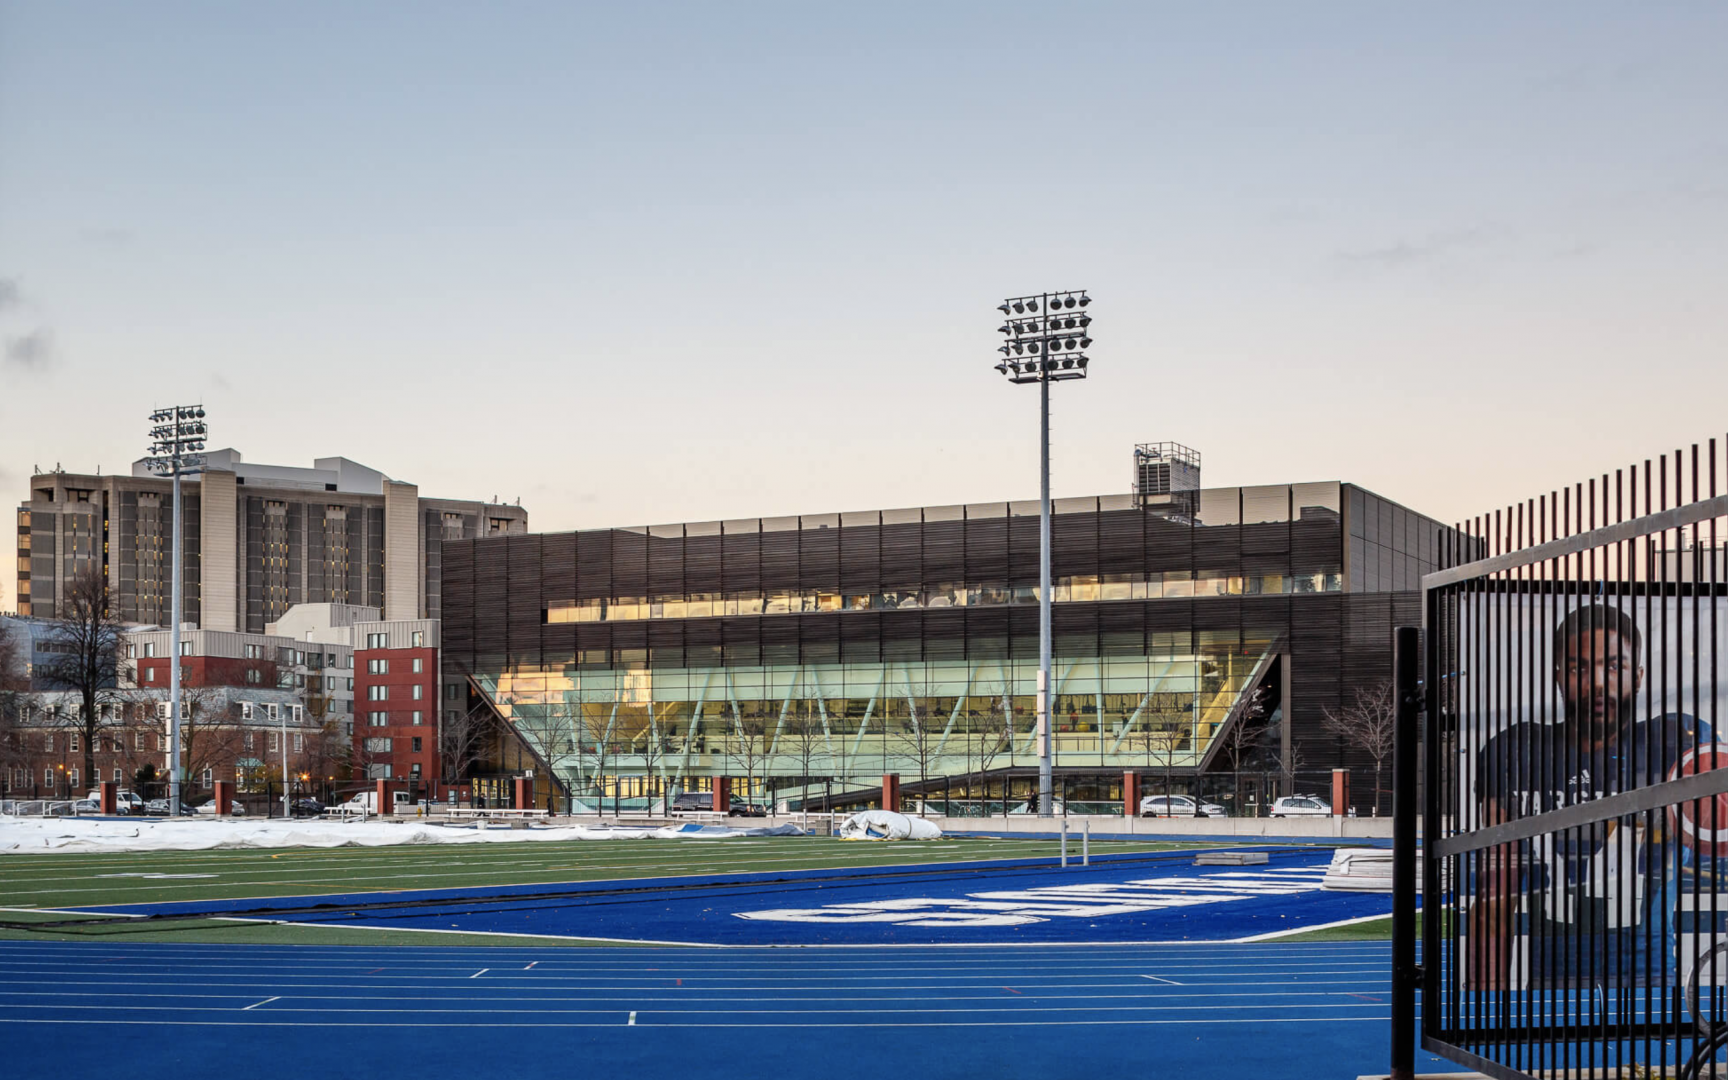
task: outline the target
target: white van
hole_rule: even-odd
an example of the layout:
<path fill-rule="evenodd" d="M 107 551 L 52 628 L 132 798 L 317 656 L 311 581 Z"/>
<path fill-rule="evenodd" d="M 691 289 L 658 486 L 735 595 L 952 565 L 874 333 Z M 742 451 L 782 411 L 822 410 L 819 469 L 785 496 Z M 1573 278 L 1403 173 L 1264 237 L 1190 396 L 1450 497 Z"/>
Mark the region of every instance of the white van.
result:
<path fill-rule="evenodd" d="M 136 793 L 129 791 L 120 791 L 117 796 L 117 812 L 122 815 L 141 814 L 145 812 L 145 801 Z M 94 790 L 89 792 L 86 798 L 95 801 L 100 807 L 100 790 Z"/>

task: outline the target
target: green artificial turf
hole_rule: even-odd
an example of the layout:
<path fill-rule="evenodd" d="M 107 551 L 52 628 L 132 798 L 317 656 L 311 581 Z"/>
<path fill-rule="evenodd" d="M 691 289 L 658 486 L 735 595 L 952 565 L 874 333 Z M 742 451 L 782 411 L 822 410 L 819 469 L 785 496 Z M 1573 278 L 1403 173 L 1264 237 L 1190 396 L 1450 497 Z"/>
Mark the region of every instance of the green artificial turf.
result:
<path fill-rule="evenodd" d="M 972 839 L 911 843 L 858 843 L 818 837 L 768 837 L 702 841 L 578 841 L 366 848 L 236 850 L 95 854 L 0 855 L 0 908 L 98 907 L 123 904 L 535 884 L 854 867 L 894 867 L 938 863 L 1057 856 L 1055 840 Z M 1152 852 L 1219 845 L 1145 842 L 1095 842 L 1094 853 Z"/>

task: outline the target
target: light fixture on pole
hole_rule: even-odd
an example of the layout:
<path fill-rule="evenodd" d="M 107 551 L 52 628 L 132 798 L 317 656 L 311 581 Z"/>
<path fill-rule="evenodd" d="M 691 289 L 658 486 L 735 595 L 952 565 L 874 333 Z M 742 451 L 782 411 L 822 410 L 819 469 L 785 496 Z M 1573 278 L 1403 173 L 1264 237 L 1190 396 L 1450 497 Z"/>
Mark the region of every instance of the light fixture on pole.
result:
<path fill-rule="evenodd" d="M 1038 816 L 1052 817 L 1052 713 L 1051 546 L 1049 440 L 1049 387 L 1052 382 L 1086 378 L 1090 359 L 1080 350 L 1090 346 L 1091 338 L 1082 330 L 1092 322 L 1089 313 L 1067 314 L 1070 309 L 1079 312 L 1092 302 L 1083 290 L 1009 298 L 996 309 L 1009 318 L 1000 331 L 1009 336 L 1001 351 L 1006 358 L 995 367 L 1014 384 L 1037 383 L 1040 388 L 1040 501 L 1039 670 L 1036 695 L 1039 756 Z"/>
<path fill-rule="evenodd" d="M 155 474 L 173 477 L 173 517 L 171 611 L 169 740 L 170 760 L 169 814 L 178 815 L 181 803 L 180 719 L 181 713 L 181 672 L 180 641 L 182 617 L 183 537 L 181 477 L 202 473 L 205 462 L 204 451 L 207 428 L 203 420 L 205 412 L 200 404 L 157 409 L 151 414 L 153 443 L 145 464 Z"/>

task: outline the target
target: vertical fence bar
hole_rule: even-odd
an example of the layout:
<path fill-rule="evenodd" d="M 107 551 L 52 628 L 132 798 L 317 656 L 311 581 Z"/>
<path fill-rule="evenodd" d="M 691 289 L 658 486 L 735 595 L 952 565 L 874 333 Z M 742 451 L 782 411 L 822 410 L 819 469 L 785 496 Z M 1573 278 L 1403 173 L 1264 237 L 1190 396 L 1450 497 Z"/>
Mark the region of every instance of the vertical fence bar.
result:
<path fill-rule="evenodd" d="M 1394 750 L 1393 987 L 1390 1080 L 1414 1080 L 1416 996 L 1422 977 L 1417 963 L 1416 908 L 1418 714 L 1421 707 L 1419 675 L 1419 629 L 1403 625 L 1394 629 L 1394 680 L 1396 709 Z"/>

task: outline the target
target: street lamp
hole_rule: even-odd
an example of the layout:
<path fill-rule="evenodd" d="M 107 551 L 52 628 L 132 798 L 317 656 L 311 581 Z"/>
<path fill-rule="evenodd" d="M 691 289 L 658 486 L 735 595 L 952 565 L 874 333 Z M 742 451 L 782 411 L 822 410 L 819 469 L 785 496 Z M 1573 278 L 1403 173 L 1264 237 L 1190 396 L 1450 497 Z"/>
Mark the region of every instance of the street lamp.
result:
<path fill-rule="evenodd" d="M 1049 387 L 1052 382 L 1086 378 L 1089 362 L 1084 350 L 1091 345 L 1089 298 L 1084 290 L 1008 298 L 998 308 L 1006 320 L 998 331 L 1007 337 L 998 350 L 1004 357 L 995 367 L 1014 384 L 1035 383 L 1040 386 L 1040 665 L 1037 686 L 1039 762 L 1039 817 L 1052 817 L 1052 737 L 1051 522 L 1049 453 Z"/>
<path fill-rule="evenodd" d="M 158 475 L 171 476 L 173 481 L 173 520 L 171 610 L 170 714 L 169 719 L 170 777 L 169 812 L 176 816 L 180 810 L 181 772 L 179 732 L 181 686 L 180 640 L 182 615 L 183 538 L 181 480 L 183 476 L 201 473 L 205 464 L 204 450 L 207 431 L 201 404 L 157 409 L 151 415 L 153 444 L 146 460 L 147 468 Z"/>

